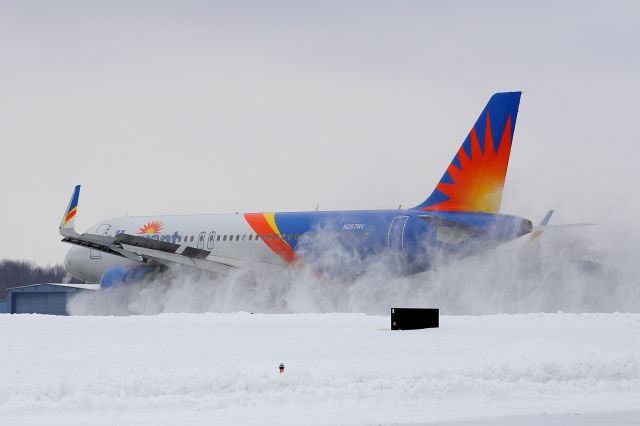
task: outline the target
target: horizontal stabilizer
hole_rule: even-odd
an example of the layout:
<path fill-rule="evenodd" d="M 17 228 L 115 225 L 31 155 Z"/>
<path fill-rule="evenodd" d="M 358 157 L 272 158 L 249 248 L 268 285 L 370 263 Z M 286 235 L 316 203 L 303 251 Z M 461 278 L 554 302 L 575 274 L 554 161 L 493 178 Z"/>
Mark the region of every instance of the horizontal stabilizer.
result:
<path fill-rule="evenodd" d="M 572 224 L 565 224 L 543 225 L 538 225 L 533 227 L 533 231 L 540 230 L 563 229 L 568 228 L 585 227 L 590 226 L 594 226 L 597 224 L 593 223 L 576 223 Z"/>
<path fill-rule="evenodd" d="M 540 225 L 548 225 L 552 216 L 554 212 L 553 208 L 552 210 L 549 210 L 540 223 Z M 545 230 L 539 229 L 538 230 L 534 230 L 531 234 L 529 241 L 531 241 L 535 240 L 540 237 L 541 237 Z"/>

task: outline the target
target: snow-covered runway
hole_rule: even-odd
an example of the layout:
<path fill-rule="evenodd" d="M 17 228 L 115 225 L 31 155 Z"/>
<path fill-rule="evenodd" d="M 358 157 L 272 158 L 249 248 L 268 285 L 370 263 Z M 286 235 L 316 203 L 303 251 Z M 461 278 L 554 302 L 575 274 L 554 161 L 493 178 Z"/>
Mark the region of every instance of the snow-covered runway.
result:
<path fill-rule="evenodd" d="M 545 419 L 558 419 L 563 424 L 586 419 L 617 419 L 617 423 L 640 421 L 640 314 L 542 314 L 441 317 L 441 329 L 406 331 L 389 331 L 389 317 L 354 314 L 216 314 L 212 313 L 117 317 L 64 317 L 29 315 L 1 315 L 0 322 L 3 349 L 0 353 L 0 417 L 9 424 L 206 424 L 219 423 L 340 424 L 460 422 L 483 419 L 499 422 L 502 416 L 519 416 L 539 425 Z M 278 363 L 286 363 L 285 375 L 278 374 Z"/>

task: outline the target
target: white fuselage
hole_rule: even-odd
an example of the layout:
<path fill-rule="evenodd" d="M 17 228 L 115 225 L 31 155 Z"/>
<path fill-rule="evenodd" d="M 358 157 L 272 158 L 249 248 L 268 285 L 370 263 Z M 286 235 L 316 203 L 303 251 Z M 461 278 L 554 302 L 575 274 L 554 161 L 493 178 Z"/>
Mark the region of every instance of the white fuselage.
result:
<path fill-rule="evenodd" d="M 87 233 L 114 237 L 121 233 L 145 237 L 211 251 L 212 255 L 223 258 L 238 259 L 256 264 L 256 266 L 287 266 L 284 261 L 257 237 L 256 233 L 249 225 L 242 214 L 208 214 L 204 215 L 182 215 L 125 217 L 103 221 L 88 228 Z M 107 269 L 117 266 L 134 266 L 140 263 L 122 257 L 82 247 L 74 246 L 68 252 L 64 261 L 65 268 L 75 277 L 88 282 L 100 282 L 101 276 Z M 154 222 L 160 224 L 160 228 L 153 226 Z"/>

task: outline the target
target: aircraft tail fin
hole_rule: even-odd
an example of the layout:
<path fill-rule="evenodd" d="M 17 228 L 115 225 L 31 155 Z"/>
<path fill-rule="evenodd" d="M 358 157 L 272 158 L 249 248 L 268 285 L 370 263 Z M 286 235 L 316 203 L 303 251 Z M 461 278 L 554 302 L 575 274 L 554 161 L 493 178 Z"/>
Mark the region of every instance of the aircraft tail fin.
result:
<path fill-rule="evenodd" d="M 62 218 L 59 228 L 61 235 L 65 236 L 74 235 L 76 234 L 75 227 L 75 220 L 77 212 L 80 190 L 80 185 L 77 185 L 74 189 L 70 200 L 67 208 Z"/>
<path fill-rule="evenodd" d="M 521 92 L 503 92 L 492 96 L 431 195 L 423 203 L 413 208 L 428 211 L 463 211 L 497 213 L 500 209 L 502 195 L 511 149 Z"/>

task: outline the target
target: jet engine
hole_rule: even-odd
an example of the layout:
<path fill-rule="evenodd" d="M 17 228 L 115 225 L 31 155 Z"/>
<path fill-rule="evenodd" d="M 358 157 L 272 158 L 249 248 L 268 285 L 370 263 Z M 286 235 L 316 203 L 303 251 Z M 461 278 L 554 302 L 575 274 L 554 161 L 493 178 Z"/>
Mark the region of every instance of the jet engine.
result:
<path fill-rule="evenodd" d="M 166 268 L 162 266 L 141 265 L 137 266 L 119 266 L 113 267 L 105 271 L 102 276 L 100 282 L 101 289 L 105 289 L 125 285 L 130 285 L 153 277 L 164 271 Z"/>

